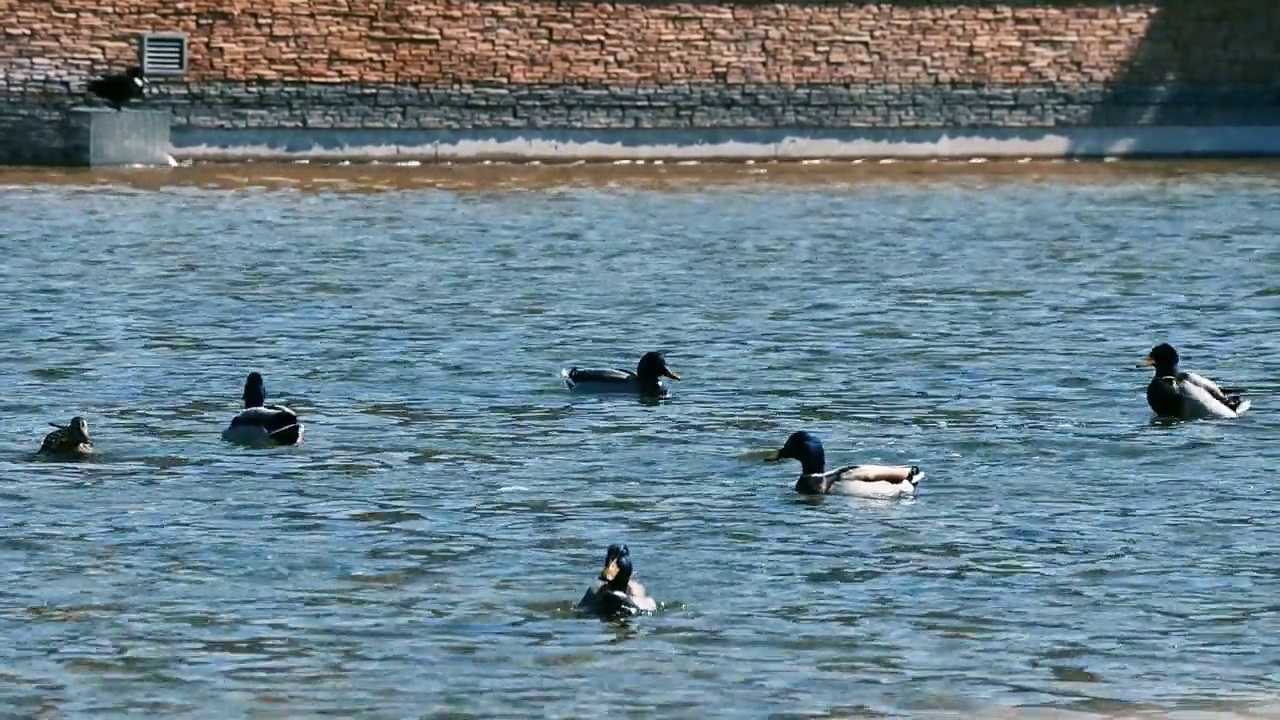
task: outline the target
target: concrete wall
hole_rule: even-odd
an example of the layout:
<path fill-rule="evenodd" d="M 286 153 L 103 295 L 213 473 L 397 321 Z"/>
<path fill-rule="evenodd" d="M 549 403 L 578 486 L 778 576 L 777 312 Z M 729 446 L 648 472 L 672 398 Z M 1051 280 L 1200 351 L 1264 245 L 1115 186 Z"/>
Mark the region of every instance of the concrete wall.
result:
<path fill-rule="evenodd" d="M 395 145 L 406 130 L 450 130 L 470 143 L 511 136 L 552 141 L 560 131 L 628 131 L 618 137 L 650 137 L 639 130 L 667 130 L 669 138 L 690 138 L 705 129 L 795 131 L 804 136 L 837 131 L 863 138 L 904 137 L 925 130 L 994 137 L 1013 129 L 1063 137 L 1102 138 L 1096 130 L 1122 128 L 1133 137 L 1154 136 L 1141 128 L 1175 129 L 1194 137 L 1189 128 L 1257 128 L 1261 138 L 1280 125 L 1280 4 L 1272 0 L 1151 0 L 1147 2 L 918 0 L 873 3 L 797 0 L 788 3 L 535 0 L 186 0 L 18 0 L 0 6 L 0 95 L 0 159 L 12 161 L 57 154 L 49 122 L 82 100 L 89 77 L 136 62 L 136 33 L 177 30 L 190 35 L 190 71 L 185 78 L 160 82 L 148 102 L 172 110 L 175 145 L 202 147 L 211 158 L 217 149 L 276 137 L 275 148 L 351 145 L 339 136 Z M 1067 150 L 1088 151 L 1089 141 L 1067 140 Z"/>

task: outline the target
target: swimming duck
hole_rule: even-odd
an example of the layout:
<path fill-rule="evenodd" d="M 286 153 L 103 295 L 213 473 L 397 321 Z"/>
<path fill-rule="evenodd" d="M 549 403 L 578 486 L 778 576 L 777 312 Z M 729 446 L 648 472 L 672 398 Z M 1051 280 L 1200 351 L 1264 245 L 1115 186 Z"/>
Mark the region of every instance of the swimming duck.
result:
<path fill-rule="evenodd" d="M 1234 419 L 1244 414 L 1250 408 L 1251 402 L 1241 397 L 1246 391 L 1241 388 L 1222 388 L 1212 381 L 1193 372 L 1178 370 L 1179 354 L 1170 344 L 1163 343 L 1154 347 L 1146 358 L 1138 363 L 1137 367 L 1155 367 L 1154 375 L 1145 392 L 1148 403 L 1157 416 L 1183 419 L 1202 418 L 1217 418 Z"/>
<path fill-rule="evenodd" d="M 232 443 L 255 446 L 292 445 L 300 443 L 303 433 L 303 427 L 293 411 L 283 406 L 265 404 L 266 392 L 262 376 L 257 372 L 251 372 L 246 380 L 242 397 L 246 408 L 233 417 L 229 425 L 222 433 L 222 440 Z"/>
<path fill-rule="evenodd" d="M 57 429 L 46 436 L 37 454 L 74 457 L 86 457 L 92 454 L 93 450 L 86 421 L 80 415 L 72 418 L 68 425 L 64 426 L 53 423 L 48 423 Z"/>
<path fill-rule="evenodd" d="M 661 380 L 662 376 L 680 381 L 680 376 L 669 368 L 662 353 L 653 351 L 644 354 L 640 359 L 635 372 L 623 369 L 591 369 L 574 367 L 561 372 L 570 391 L 593 393 L 625 393 L 649 396 L 665 397 L 670 393 Z"/>
<path fill-rule="evenodd" d="M 137 66 L 129 67 L 124 73 L 114 74 L 95 79 L 88 83 L 87 88 L 90 93 L 104 100 L 116 110 L 121 111 L 124 105 L 136 98 L 142 98 L 144 94 L 144 88 L 151 83 L 146 78 L 142 69 Z"/>
<path fill-rule="evenodd" d="M 766 457 L 767 461 L 774 462 L 784 459 L 794 459 L 802 463 L 802 472 L 795 486 L 796 491 L 805 494 L 843 494 L 879 497 L 891 497 L 913 493 L 917 484 L 925 475 L 918 466 L 851 465 L 825 472 L 824 447 L 818 437 L 806 431 L 798 431 L 789 436 L 784 446 Z"/>
<path fill-rule="evenodd" d="M 586 591 L 578 606 L 579 609 L 607 617 L 618 617 L 655 612 L 657 605 L 640 583 L 631 579 L 633 569 L 628 547 L 624 544 L 612 544 L 607 549 L 604 567 L 598 577 L 598 583 Z"/>

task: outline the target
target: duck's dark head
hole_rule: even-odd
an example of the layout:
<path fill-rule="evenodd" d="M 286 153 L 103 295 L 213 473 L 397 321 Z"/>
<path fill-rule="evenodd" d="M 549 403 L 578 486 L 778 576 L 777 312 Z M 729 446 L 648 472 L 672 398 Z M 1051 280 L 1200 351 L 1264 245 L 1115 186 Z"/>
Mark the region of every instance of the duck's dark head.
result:
<path fill-rule="evenodd" d="M 150 84 L 146 78 L 144 72 L 140 66 L 132 66 L 125 71 L 126 76 L 133 80 L 138 87 L 142 87 Z"/>
<path fill-rule="evenodd" d="M 668 367 L 663 354 L 655 350 L 644 354 L 638 362 L 636 374 L 642 381 L 657 382 L 659 378 L 666 377 L 676 380 L 681 380 L 680 376 Z"/>
<path fill-rule="evenodd" d="M 793 459 L 799 461 L 802 466 L 802 472 L 806 474 L 821 473 L 825 467 L 825 456 L 822 443 L 818 437 L 806 431 L 797 431 L 790 435 L 783 447 L 767 457 L 767 461 L 778 461 L 784 459 Z"/>
<path fill-rule="evenodd" d="M 624 544 L 611 544 L 607 550 L 605 564 L 599 576 L 609 589 L 626 593 L 633 570 L 628 547 Z"/>
<path fill-rule="evenodd" d="M 260 407 L 265 404 L 266 396 L 265 384 L 261 374 L 255 371 L 250 373 L 246 380 L 242 397 L 246 408 L 256 407 Z"/>
<path fill-rule="evenodd" d="M 72 418 L 68 425 L 62 426 L 55 423 L 50 423 L 51 426 L 66 431 L 69 435 L 71 439 L 79 443 L 86 443 L 90 442 L 89 433 L 87 423 L 82 417 L 77 416 Z"/>
<path fill-rule="evenodd" d="M 1158 376 L 1172 375 L 1176 374 L 1179 358 L 1177 351 L 1169 343 L 1163 343 L 1152 348 L 1148 356 L 1138 363 L 1138 367 L 1154 367 Z"/>

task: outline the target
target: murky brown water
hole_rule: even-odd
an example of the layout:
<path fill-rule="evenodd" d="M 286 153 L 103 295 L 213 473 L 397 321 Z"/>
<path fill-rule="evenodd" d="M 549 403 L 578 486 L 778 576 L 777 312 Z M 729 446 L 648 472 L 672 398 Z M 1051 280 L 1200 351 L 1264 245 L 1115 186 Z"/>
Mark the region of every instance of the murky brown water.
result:
<path fill-rule="evenodd" d="M 955 184 L 1041 182 L 1104 183 L 1184 178 L 1252 175 L 1280 176 L 1280 161 L 1145 161 L 1001 160 L 988 162 L 871 160 L 846 162 L 756 163 L 653 162 L 545 164 L 488 163 L 480 164 L 354 164 L 301 162 L 284 164 L 196 164 L 178 168 L 72 169 L 0 168 L 0 184 L 119 185 L 149 190 L 170 186 L 228 189 L 247 187 L 274 189 L 289 188 L 337 192 L 430 189 L 456 190 L 535 189 L 562 187 L 621 187 L 662 190 L 690 190 L 707 187 L 761 185 L 824 186 L 928 183 Z"/>

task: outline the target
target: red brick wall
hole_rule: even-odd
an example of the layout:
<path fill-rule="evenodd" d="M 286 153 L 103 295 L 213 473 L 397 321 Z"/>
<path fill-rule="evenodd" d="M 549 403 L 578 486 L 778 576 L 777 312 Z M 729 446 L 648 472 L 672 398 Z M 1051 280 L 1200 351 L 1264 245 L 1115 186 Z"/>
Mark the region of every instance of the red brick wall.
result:
<path fill-rule="evenodd" d="M 1045 0 L 1044 7 L 979 7 L 969 0 L 935 4 L 809 4 L 590 2 L 521 0 L 10 0 L 0 3 L 0 69 L 11 83 L 34 79 L 75 79 L 136 61 L 135 34 L 144 31 L 182 31 L 190 35 L 190 80 L 295 80 L 446 85 L 457 83 L 598 83 L 632 85 L 683 83 L 891 83 L 918 84 L 984 82 L 1004 84 L 1105 83 L 1117 77 L 1138 49 L 1159 6 L 1155 3 L 1091 4 Z M 1221 45 L 1203 51 L 1203 62 L 1220 63 L 1231 51 Z M 1238 4 L 1244 0 L 1205 0 L 1204 5 Z"/>
<path fill-rule="evenodd" d="M 803 128 L 999 128 L 1171 126 L 1280 126 L 1280 0 L 1005 0 L 902 0 L 874 3 L 810 0 L 769 3 L 752 0 L 583 2 L 576 0 L 0 0 L 0 160 L 33 147 L 22 129 L 59 121 L 74 106 L 99 103 L 84 92 L 87 77 L 136 63 L 137 34 L 146 31 L 183 31 L 191 38 L 189 76 L 159 82 L 148 92 L 147 107 L 169 109 L 174 129 L 341 128 L 417 130 Z"/>

